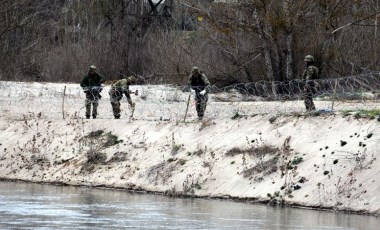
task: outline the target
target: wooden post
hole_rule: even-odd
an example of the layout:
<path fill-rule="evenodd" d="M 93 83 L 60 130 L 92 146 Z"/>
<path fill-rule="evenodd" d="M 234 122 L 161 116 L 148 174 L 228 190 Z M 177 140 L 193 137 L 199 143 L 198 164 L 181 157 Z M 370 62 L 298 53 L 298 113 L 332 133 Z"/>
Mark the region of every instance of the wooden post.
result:
<path fill-rule="evenodd" d="M 334 107 L 334 105 L 336 94 L 337 83 L 337 79 L 335 79 L 334 93 L 333 96 L 332 106 L 331 110 L 333 111 Z"/>
<path fill-rule="evenodd" d="M 64 120 L 65 118 L 64 104 L 65 98 L 66 87 L 65 85 L 63 93 L 62 108 L 62 114 Z"/>
<path fill-rule="evenodd" d="M 187 103 L 185 114 L 183 122 L 185 122 L 186 119 L 189 106 L 190 100 L 192 94 L 190 93 L 188 98 Z"/>

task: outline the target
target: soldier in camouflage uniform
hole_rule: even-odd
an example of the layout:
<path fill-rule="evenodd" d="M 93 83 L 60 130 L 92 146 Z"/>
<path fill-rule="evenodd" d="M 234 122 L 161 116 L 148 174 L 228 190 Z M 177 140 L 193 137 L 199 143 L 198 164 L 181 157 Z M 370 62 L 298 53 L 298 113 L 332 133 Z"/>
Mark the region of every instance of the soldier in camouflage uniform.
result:
<path fill-rule="evenodd" d="M 98 112 L 97 114 L 98 101 L 101 97 L 100 93 L 102 89 L 101 85 L 104 81 L 104 77 L 96 72 L 96 68 L 94 65 L 90 65 L 88 74 L 83 78 L 80 84 L 80 85 L 83 89 L 86 95 L 85 105 L 86 109 L 86 118 L 89 119 L 91 115 L 91 105 L 93 106 L 92 115 L 92 116 L 94 120 L 97 116 Z"/>
<path fill-rule="evenodd" d="M 196 109 L 199 121 L 203 118 L 205 112 L 208 99 L 208 91 L 210 86 L 210 82 L 204 74 L 200 72 L 198 67 L 194 66 L 192 69 L 192 73 L 189 77 L 188 83 L 190 87 L 192 93 L 195 93 Z"/>
<path fill-rule="evenodd" d="M 317 67 L 315 66 L 314 61 L 314 57 L 310 55 L 307 55 L 304 60 L 306 67 L 303 74 L 302 79 L 304 82 L 304 90 L 303 88 L 304 100 L 305 106 L 307 111 L 311 111 L 315 110 L 315 106 L 313 100 L 313 94 L 316 92 L 315 85 L 314 79 L 315 80 L 317 79 L 319 75 L 319 71 Z"/>
<path fill-rule="evenodd" d="M 124 93 L 130 106 L 134 109 L 135 105 L 136 104 L 132 102 L 130 94 L 131 92 L 129 89 L 129 85 L 131 85 L 134 81 L 135 83 L 135 77 L 131 76 L 124 79 L 119 80 L 112 84 L 109 92 L 111 105 L 112 105 L 113 112 L 115 119 L 119 119 L 121 111 L 120 106 L 120 100 L 122 99 L 123 95 Z"/>

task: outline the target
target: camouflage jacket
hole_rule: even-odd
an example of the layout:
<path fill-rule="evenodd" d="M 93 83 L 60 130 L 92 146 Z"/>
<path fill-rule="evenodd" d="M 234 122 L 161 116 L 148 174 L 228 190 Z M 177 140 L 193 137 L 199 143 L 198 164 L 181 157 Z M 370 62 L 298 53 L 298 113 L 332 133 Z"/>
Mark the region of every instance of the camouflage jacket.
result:
<path fill-rule="evenodd" d="M 319 71 L 317 67 L 313 65 L 308 66 L 305 70 L 302 76 L 302 80 L 308 81 L 311 80 L 315 80 L 317 79 L 319 75 Z"/>
<path fill-rule="evenodd" d="M 93 75 L 88 74 L 84 76 L 84 77 L 80 83 L 80 86 L 83 88 L 90 88 L 96 86 L 101 86 L 101 85 L 105 80 L 103 76 L 95 72 Z"/>
<path fill-rule="evenodd" d="M 123 91 L 127 91 L 129 94 L 129 86 L 130 84 L 128 80 L 126 79 L 121 79 L 117 81 L 111 85 L 111 90 L 115 90 L 125 92 Z"/>
<path fill-rule="evenodd" d="M 130 101 L 131 99 L 129 87 L 130 83 L 127 79 L 121 79 L 112 84 L 110 89 L 109 93 L 111 96 L 112 97 L 121 97 L 124 93 L 127 98 L 128 102 L 133 103 Z"/>
<path fill-rule="evenodd" d="M 206 90 L 206 93 L 210 85 L 210 83 L 208 79 L 205 75 L 206 74 L 202 74 L 194 75 L 193 74 L 189 76 L 189 78 L 188 83 L 191 88 L 197 92 L 201 92 L 202 90 Z"/>

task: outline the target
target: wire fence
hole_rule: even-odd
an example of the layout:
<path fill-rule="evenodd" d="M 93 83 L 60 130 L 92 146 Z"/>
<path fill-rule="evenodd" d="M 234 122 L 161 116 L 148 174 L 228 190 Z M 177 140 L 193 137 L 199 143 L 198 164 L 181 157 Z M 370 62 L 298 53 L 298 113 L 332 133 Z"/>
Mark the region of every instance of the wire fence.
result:
<path fill-rule="evenodd" d="M 303 100 L 305 82 L 294 80 L 292 81 L 277 82 L 263 81 L 233 85 L 222 88 L 211 86 L 205 116 L 205 118 L 214 119 L 231 118 L 237 115 L 242 116 L 253 116 L 259 114 L 288 114 L 305 112 L 305 106 Z M 39 117 L 50 119 L 69 119 L 85 117 L 85 94 L 79 84 L 7 82 L 3 81 L 0 85 L 0 116 L 11 120 L 28 119 Z M 379 113 L 380 103 L 380 73 L 362 75 L 332 79 L 324 79 L 316 80 L 315 89 L 313 96 L 317 111 L 322 112 L 343 112 L 367 110 Z M 136 103 L 134 118 L 144 120 L 159 120 L 182 121 L 185 115 L 190 90 L 186 86 L 152 85 L 134 85 L 130 86 L 131 91 L 139 90 L 138 96 L 132 95 L 132 101 Z M 105 86 L 100 94 L 102 97 L 99 102 L 97 119 L 114 119 L 110 102 L 110 97 L 108 93 L 110 86 Z M 189 122 L 197 117 L 195 106 L 194 96 L 191 96 L 187 117 Z M 131 111 L 125 97 L 121 101 L 122 119 L 129 118 Z"/>

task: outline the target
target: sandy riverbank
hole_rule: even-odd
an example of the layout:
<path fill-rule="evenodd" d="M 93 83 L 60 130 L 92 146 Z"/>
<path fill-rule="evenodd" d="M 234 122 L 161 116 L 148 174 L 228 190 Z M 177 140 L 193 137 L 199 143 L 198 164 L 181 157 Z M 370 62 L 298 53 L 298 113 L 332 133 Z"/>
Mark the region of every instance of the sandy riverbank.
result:
<path fill-rule="evenodd" d="M 308 116 L 300 114 L 270 115 L 247 115 L 237 119 L 225 117 L 209 117 L 201 122 L 190 121 L 194 118 L 191 114 L 189 122 L 184 123 L 179 120 L 160 121 L 159 119 L 126 119 L 116 120 L 106 117 L 94 120 L 86 120 L 69 114 L 65 119 L 50 116 L 45 110 L 41 113 L 28 111 L 27 116 L 21 116 L 21 107 L 16 120 L 12 119 L 8 112 L 12 106 L 7 107 L 2 103 L 0 122 L 0 178 L 38 182 L 61 183 L 73 185 L 102 186 L 159 192 L 169 194 L 208 197 L 220 197 L 256 200 L 262 202 L 291 204 L 300 206 L 328 208 L 380 215 L 380 181 L 378 177 L 380 169 L 380 123 L 376 119 L 358 118 L 333 114 L 328 114 L 317 116 Z"/>

